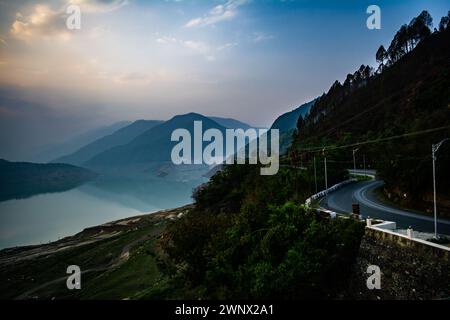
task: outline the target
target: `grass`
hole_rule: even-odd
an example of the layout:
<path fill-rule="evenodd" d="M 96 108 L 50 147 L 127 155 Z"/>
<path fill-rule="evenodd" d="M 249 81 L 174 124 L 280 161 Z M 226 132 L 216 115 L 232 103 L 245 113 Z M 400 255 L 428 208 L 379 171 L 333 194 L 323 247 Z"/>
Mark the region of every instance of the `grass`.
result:
<path fill-rule="evenodd" d="M 149 234 L 157 235 L 164 228 L 164 224 L 146 226 L 136 230 L 127 231 L 111 238 L 41 257 L 30 260 L 26 260 L 4 267 L 0 267 L 0 275 L 2 279 L 0 287 L 0 299 L 12 299 L 27 291 L 40 285 L 59 278 L 67 277 L 66 270 L 69 265 L 78 265 L 83 270 L 106 267 L 119 256 L 125 246 Z M 124 299 L 144 289 L 155 281 L 159 274 L 154 257 L 153 246 L 154 239 L 150 239 L 130 249 L 129 259 L 121 265 L 112 269 L 94 271 L 82 274 L 82 289 L 71 291 L 67 290 L 65 280 L 50 284 L 32 294 L 42 298 L 53 298 L 116 299 Z"/>
<path fill-rule="evenodd" d="M 1 270 L 0 274 L 3 280 L 1 285 L 0 298 L 5 299 L 14 298 L 23 292 L 39 285 L 58 278 L 66 276 L 66 270 L 69 265 L 79 265 L 82 270 L 109 263 L 114 256 L 120 254 L 121 244 L 126 237 L 110 239 L 57 253 L 47 256 L 40 257 L 31 261 L 22 261 Z"/>
<path fill-rule="evenodd" d="M 102 299 L 113 300 L 130 298 L 140 292 L 152 286 L 159 276 L 159 271 L 154 257 L 153 248 L 153 241 L 148 241 L 131 252 L 128 260 L 123 264 L 118 267 L 103 273 L 87 283 L 74 297 L 81 299 Z"/>

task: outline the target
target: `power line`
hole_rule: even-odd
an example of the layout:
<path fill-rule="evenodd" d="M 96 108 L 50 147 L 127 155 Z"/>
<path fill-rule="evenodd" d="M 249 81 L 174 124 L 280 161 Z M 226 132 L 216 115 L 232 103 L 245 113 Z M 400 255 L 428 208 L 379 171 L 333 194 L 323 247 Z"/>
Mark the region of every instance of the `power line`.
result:
<path fill-rule="evenodd" d="M 370 144 L 376 143 L 385 142 L 397 139 L 402 138 L 426 134 L 443 130 L 450 129 L 450 125 L 446 126 L 430 129 L 413 132 L 389 137 L 370 140 L 355 143 L 346 145 L 338 146 L 334 146 L 316 147 L 310 148 L 300 149 L 300 152 L 320 152 L 324 151 L 342 149 Z"/>
<path fill-rule="evenodd" d="M 333 127 L 324 132 L 319 134 L 318 137 L 325 137 L 329 136 L 332 132 L 338 129 L 348 123 L 358 118 L 363 115 L 376 109 L 383 105 L 387 100 L 392 99 L 392 97 L 386 97 L 371 107 L 365 109 L 361 112 L 353 116 Z"/>

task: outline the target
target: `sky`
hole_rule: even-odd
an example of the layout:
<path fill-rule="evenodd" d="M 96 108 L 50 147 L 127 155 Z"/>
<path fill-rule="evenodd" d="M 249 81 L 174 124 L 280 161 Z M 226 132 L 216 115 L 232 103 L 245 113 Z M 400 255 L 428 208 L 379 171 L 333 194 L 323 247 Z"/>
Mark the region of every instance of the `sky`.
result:
<path fill-rule="evenodd" d="M 267 127 L 280 115 L 326 92 L 335 80 L 343 81 L 348 73 L 355 71 L 362 64 L 375 65 L 375 52 L 381 44 L 388 46 L 397 29 L 425 9 L 433 15 L 435 27 L 450 8 L 448 1 L 402 0 L 377 1 L 353 0 L 149 0 L 56 0 L 40 1 L 20 0 L 12 1 L 0 0 L 0 157 L 12 160 L 26 160 L 43 146 L 61 142 L 86 130 L 124 120 L 151 119 L 166 120 L 178 114 L 197 112 L 205 115 L 231 117 L 256 126 Z M 381 30 L 369 30 L 366 25 L 368 5 L 377 4 L 381 10 Z M 68 30 L 66 8 L 75 3 L 81 10 L 81 29 Z"/>

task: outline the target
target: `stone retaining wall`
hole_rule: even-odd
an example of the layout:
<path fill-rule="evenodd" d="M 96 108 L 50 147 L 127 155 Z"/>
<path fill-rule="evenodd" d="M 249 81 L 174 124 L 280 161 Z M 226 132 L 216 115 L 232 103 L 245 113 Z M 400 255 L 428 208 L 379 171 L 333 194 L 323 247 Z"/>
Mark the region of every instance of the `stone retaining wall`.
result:
<path fill-rule="evenodd" d="M 351 279 L 348 297 L 359 299 L 450 299 L 450 251 L 446 250 L 391 233 L 370 228 L 366 228 L 366 232 L 362 240 L 357 260 L 353 268 L 353 275 Z M 368 290 L 366 283 L 371 274 L 366 273 L 369 265 L 377 265 L 381 271 L 381 289 Z"/>

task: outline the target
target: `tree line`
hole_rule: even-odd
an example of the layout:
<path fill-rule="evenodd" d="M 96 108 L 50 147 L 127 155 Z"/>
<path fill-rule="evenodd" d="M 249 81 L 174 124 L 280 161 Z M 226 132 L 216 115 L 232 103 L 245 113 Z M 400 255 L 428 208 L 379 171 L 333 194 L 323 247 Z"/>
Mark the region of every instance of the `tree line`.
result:
<path fill-rule="evenodd" d="M 411 51 L 424 39 L 431 35 L 431 29 L 433 26 L 433 19 L 428 11 L 424 10 L 416 17 L 411 20 L 409 24 L 402 25 L 395 35 L 387 50 L 382 44 L 376 52 L 376 60 L 379 64 L 378 72 L 382 72 L 384 68 L 392 65 L 396 62 L 403 56 Z M 450 23 L 450 10 L 446 16 L 442 17 L 439 26 L 439 31 L 441 32 L 447 29 Z M 437 32 L 436 28 L 433 32 Z"/>

